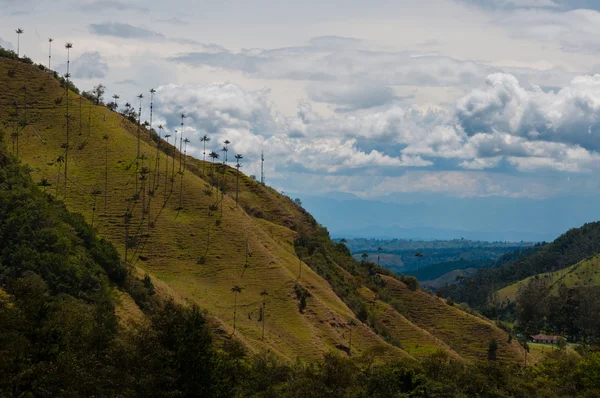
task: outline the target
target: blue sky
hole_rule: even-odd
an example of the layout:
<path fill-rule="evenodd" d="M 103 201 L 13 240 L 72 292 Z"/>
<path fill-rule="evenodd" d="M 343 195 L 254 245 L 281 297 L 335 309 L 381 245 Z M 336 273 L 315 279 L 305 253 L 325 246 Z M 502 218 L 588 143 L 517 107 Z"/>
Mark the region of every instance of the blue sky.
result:
<path fill-rule="evenodd" d="M 600 74 L 600 5 L 600 1 L 530 0 L 314 1 L 198 1 L 184 0 L 160 1 L 84 0 L 76 1 L 0 0 L 0 46 L 16 48 L 15 28 L 24 28 L 20 50 L 38 62 L 47 62 L 48 37 L 54 38 L 53 66 L 62 72 L 66 56 L 62 43 L 73 41 L 72 61 L 75 83 L 86 90 L 101 82 L 108 87 L 108 97 L 119 93 L 122 103 L 134 102 L 136 95 L 156 87 L 156 122 L 176 130 L 181 111 L 189 115 L 184 134 L 192 139 L 194 155 L 201 156 L 200 135 L 209 134 L 216 149 L 226 138 L 232 142 L 230 151 L 244 154 L 246 173 L 259 174 L 261 150 L 265 152 L 267 183 L 289 194 L 347 192 L 369 200 L 392 194 L 415 193 L 448 195 L 456 197 L 493 197 L 547 199 L 580 192 L 598 194 L 600 161 Z"/>

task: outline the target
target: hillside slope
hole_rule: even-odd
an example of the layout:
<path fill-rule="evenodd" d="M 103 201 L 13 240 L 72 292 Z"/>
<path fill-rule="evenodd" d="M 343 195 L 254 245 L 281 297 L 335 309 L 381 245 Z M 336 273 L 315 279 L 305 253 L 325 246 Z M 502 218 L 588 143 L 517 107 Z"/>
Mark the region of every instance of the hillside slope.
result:
<path fill-rule="evenodd" d="M 501 301 L 507 299 L 514 302 L 519 289 L 519 287 L 526 285 L 532 278 L 537 278 L 547 279 L 552 287 L 551 294 L 557 294 L 559 285 L 563 285 L 569 288 L 575 288 L 596 286 L 600 286 L 600 255 L 596 255 L 571 266 L 554 272 L 544 273 L 529 277 L 510 285 L 498 291 L 498 296 Z"/>
<path fill-rule="evenodd" d="M 240 207 L 235 204 L 235 169 L 185 157 L 163 141 L 157 153 L 156 135 L 141 127 L 140 157 L 136 160 L 138 127 L 122 115 L 91 103 L 72 92 L 68 93 L 70 137 L 66 154 L 67 94 L 55 78 L 33 66 L 0 58 L 0 118 L 4 123 L 4 130 L 20 160 L 31 167 L 33 176 L 52 194 L 64 201 L 69 209 L 83 214 L 102 236 L 110 240 L 129 263 L 158 279 L 176 299 L 196 302 L 221 324 L 226 333 L 234 333 L 252 351 L 268 349 L 284 358 L 318 358 L 324 352 L 337 349 L 348 352 L 351 335 L 353 355 L 378 350 L 385 356 L 401 357 L 420 356 L 439 348 L 456 355 L 452 349 L 453 335 L 437 340 L 417 325 L 409 325 L 413 337 L 401 336 L 399 345 L 390 339 L 388 329 L 376 329 L 372 315 L 353 326 L 347 324 L 361 315 L 357 309 L 365 305 L 354 291 L 365 283 L 360 281 L 359 266 L 343 249 L 335 245 L 312 217 L 289 199 L 245 176 L 240 177 Z M 479 358 L 480 348 L 465 349 L 459 355 L 463 358 Z M 263 341 L 261 308 L 266 301 L 265 336 Z M 64 172 L 66 162 L 58 161 L 61 156 L 68 157 L 68 179 L 65 185 Z M 467 333 L 463 321 L 456 324 L 458 334 Z M 156 176 L 152 172 L 159 153 L 160 171 Z M 239 294 L 231 292 L 234 285 L 243 288 Z M 504 333 L 494 328 L 492 335 Z M 429 348 L 422 351 L 423 340 Z M 448 309 L 449 316 L 458 310 Z"/>

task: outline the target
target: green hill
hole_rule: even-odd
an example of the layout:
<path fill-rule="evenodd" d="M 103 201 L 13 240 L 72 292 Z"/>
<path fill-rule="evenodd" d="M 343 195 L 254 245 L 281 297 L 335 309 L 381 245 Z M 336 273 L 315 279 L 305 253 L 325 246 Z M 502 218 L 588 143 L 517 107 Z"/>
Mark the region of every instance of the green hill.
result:
<path fill-rule="evenodd" d="M 464 302 L 473 307 L 484 309 L 488 304 L 490 298 L 494 292 L 521 280 L 538 274 L 555 272 L 566 268 L 600 252 L 600 222 L 593 222 L 570 230 L 551 243 L 526 249 L 512 254 L 508 254 L 498 260 L 493 268 L 483 268 L 473 275 L 462 280 L 458 283 L 444 288 L 442 293 L 451 297 L 458 302 Z"/>
<path fill-rule="evenodd" d="M 536 277 L 547 280 L 552 289 L 551 291 L 554 295 L 558 294 L 558 288 L 561 284 L 570 289 L 585 287 L 600 286 L 600 255 L 596 255 L 571 266 L 554 272 L 540 274 L 524 279 L 499 290 L 498 293 L 500 300 L 507 300 L 515 301 L 517 293 L 520 287 L 526 285 L 531 279 Z"/>
<path fill-rule="evenodd" d="M 354 260 L 345 246 L 332 242 L 326 230 L 305 211 L 288 198 L 242 174 L 239 179 L 239 207 L 235 203 L 236 170 L 226 165 L 206 163 L 183 155 L 144 126 L 140 130 L 140 157 L 137 157 L 138 127 L 127 118 L 100 105 L 95 105 L 72 90 L 67 93 L 59 80 L 36 66 L 0 57 L 0 117 L 8 146 L 48 193 L 65 202 L 67 209 L 82 214 L 100 236 L 113 243 L 121 257 L 141 275 L 149 273 L 160 296 L 197 304 L 207 311 L 216 329 L 223 333 L 234 334 L 250 351 L 259 352 L 267 349 L 286 360 L 319 358 L 328 351 L 362 354 L 376 350 L 384 358 L 421 357 L 439 349 L 462 359 L 482 358 L 483 344 L 495 337 L 505 342 L 508 336 L 492 325 L 481 328 L 481 321 L 448 306 L 438 306 L 435 313 L 445 315 L 444 332 L 438 336 L 431 332 L 434 324 L 419 325 L 417 317 L 403 317 L 386 302 L 394 303 L 385 293 L 386 271 Z M 122 301 L 122 315 L 134 319 L 140 315 L 126 296 Z M 480 331 L 481 344 L 465 344 L 461 339 L 474 330 Z M 504 349 L 503 360 L 520 361 L 519 347 Z M 413 295 L 424 300 L 425 293 L 409 291 L 402 298 L 408 302 Z M 233 286 L 241 287 L 241 293 L 232 293 Z M 66 139 L 67 123 L 70 131 L 68 146 Z M 158 161 L 161 166 L 158 173 L 153 172 Z M 70 118 L 65 117 L 68 103 Z"/>

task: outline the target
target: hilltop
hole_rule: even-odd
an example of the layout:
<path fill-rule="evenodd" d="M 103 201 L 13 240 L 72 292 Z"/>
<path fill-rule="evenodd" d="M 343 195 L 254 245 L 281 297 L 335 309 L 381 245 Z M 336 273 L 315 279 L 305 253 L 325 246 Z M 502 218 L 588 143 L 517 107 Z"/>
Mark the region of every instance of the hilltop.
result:
<path fill-rule="evenodd" d="M 63 86 L 68 84 L 39 67 L 0 57 L 0 116 L 5 136 L 12 138 L 8 146 L 47 192 L 64 202 L 69 211 L 81 213 L 99 235 L 114 244 L 121 258 L 141 275 L 148 273 L 159 294 L 181 303 L 192 302 L 206 310 L 218 333 L 236 336 L 251 352 L 269 350 L 284 360 L 320 358 L 324 352 L 334 351 L 355 355 L 377 352 L 383 358 L 419 358 L 440 350 L 460 360 L 485 359 L 489 341 L 496 339 L 499 345 L 499 357 L 508 361 L 520 361 L 524 353 L 516 342 L 509 343 L 507 334 L 488 322 L 467 314 L 423 292 L 406 289 L 396 298 L 398 278 L 371 263 L 360 263 L 354 260 L 345 246 L 335 243 L 313 217 L 289 198 L 243 174 L 239 174 L 239 204 L 235 201 L 238 170 L 220 162 L 206 162 L 186 156 L 158 136 L 153 129 L 135 125 L 135 119 L 110 110 L 79 95 L 74 85 L 68 93 Z M 141 316 L 132 305 L 123 305 L 119 311 L 126 316 Z M 68 146 L 65 133 L 68 123 L 70 131 Z M 435 308 L 435 316 L 428 315 L 428 307 Z M 436 325 L 436 319 L 443 320 L 443 325 Z M 70 118 L 65 117 L 68 103 Z M 148 113 L 146 103 L 142 118 Z M 68 177 L 64 178 L 68 161 Z"/>

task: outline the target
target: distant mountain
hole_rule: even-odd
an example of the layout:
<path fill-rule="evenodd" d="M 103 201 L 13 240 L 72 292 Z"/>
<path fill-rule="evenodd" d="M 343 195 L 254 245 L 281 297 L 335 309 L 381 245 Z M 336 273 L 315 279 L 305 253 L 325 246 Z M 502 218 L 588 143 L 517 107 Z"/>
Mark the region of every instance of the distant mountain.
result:
<path fill-rule="evenodd" d="M 543 200 L 520 198 L 489 197 L 485 198 L 459 198 L 440 195 L 423 195 L 419 196 L 412 194 L 390 196 L 376 200 L 352 199 L 352 196 L 329 194 L 328 197 L 302 196 L 303 206 L 336 237 L 366 237 L 420 239 L 451 239 L 460 238 L 493 241 L 551 241 L 566 230 L 600 218 L 600 209 L 595 205 L 596 199 L 587 197 L 568 197 L 564 196 Z"/>

